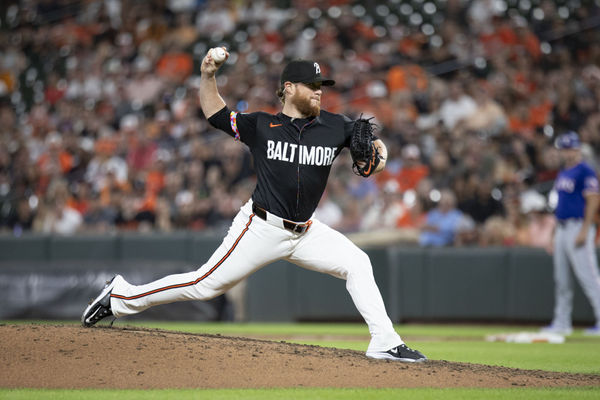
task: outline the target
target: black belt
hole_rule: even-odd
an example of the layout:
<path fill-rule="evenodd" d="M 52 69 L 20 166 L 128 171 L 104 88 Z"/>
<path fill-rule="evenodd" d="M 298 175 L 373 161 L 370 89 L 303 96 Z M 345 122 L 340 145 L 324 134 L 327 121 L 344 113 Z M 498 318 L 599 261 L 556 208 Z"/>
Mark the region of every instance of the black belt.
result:
<path fill-rule="evenodd" d="M 289 230 L 295 233 L 301 234 L 306 232 L 309 228 L 312 222 L 313 221 L 309 221 L 304 223 L 297 223 L 284 219 L 282 219 L 283 224 L 284 228 Z M 255 215 L 264 220 L 267 221 L 267 211 L 257 206 L 253 202 L 252 206 L 252 210 Z"/>

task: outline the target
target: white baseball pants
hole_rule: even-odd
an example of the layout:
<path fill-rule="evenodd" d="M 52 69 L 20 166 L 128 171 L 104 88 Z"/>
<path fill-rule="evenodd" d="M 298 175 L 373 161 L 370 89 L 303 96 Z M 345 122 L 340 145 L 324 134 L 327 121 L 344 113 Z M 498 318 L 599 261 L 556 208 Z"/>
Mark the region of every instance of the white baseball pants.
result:
<path fill-rule="evenodd" d="M 600 323 L 600 280 L 594 242 L 594 229 L 589 230 L 585 244 L 580 247 L 575 247 L 575 239 L 583 224 L 582 220 L 567 220 L 564 224 L 557 224 L 554 241 L 554 255 L 553 259 L 554 267 L 555 295 L 555 303 L 553 325 L 564 328 L 569 328 L 573 325 L 571 319 L 573 292 L 570 270 L 571 267 L 593 309 L 597 323 Z"/>
<path fill-rule="evenodd" d="M 252 213 L 251 199 L 240 209 L 222 243 L 205 264 L 193 272 L 171 275 L 150 283 L 138 286 L 129 284 L 122 277 L 117 277 L 111 296 L 111 309 L 116 317 L 135 314 L 155 305 L 188 300 L 207 300 L 222 294 L 241 280 L 266 265 L 280 259 L 284 259 L 304 268 L 328 274 L 347 281 L 346 287 L 355 305 L 367 323 L 372 337 L 367 351 L 386 351 L 403 343 L 386 312 L 384 303 L 374 278 L 370 261 L 367 255 L 343 235 L 317 220 L 313 220 L 311 227 L 304 234 L 298 234 L 271 224 Z"/>

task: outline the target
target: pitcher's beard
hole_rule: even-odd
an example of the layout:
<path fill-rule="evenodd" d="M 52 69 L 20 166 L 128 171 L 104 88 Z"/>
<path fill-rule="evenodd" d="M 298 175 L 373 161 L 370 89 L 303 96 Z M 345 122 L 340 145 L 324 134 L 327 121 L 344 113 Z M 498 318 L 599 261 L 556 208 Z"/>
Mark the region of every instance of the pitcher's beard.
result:
<path fill-rule="evenodd" d="M 299 96 L 295 96 L 295 97 L 291 99 L 292 103 L 301 114 L 307 117 L 315 117 L 319 115 L 320 111 L 320 105 L 316 105 L 312 103 L 310 98 L 300 98 Z"/>

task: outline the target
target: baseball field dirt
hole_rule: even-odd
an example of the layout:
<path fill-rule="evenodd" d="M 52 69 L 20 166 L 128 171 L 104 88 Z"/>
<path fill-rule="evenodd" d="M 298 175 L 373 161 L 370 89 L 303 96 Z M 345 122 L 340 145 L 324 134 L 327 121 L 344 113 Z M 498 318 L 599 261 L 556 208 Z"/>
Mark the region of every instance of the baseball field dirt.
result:
<path fill-rule="evenodd" d="M 434 360 L 419 364 L 411 364 L 367 359 L 362 352 L 263 340 L 137 328 L 105 327 L 84 328 L 74 325 L 25 325 L 0 324 L 0 358 L 3 366 L 0 375 L 0 388 L 95 388 L 140 389 L 179 388 L 234 388 L 307 387 L 355 388 L 478 387 L 486 388 L 535 387 L 600 386 L 600 375 L 577 374 L 513 369 L 509 368 Z"/>

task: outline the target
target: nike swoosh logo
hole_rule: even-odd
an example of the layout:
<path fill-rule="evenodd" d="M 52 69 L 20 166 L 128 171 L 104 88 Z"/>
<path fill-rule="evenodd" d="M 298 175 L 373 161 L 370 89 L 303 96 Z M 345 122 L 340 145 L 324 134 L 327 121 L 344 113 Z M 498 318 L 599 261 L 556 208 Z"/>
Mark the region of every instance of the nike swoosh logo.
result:
<path fill-rule="evenodd" d="M 282 126 L 282 124 L 273 124 L 272 121 L 269 125 L 270 129 L 271 128 Z"/>
<path fill-rule="evenodd" d="M 375 160 L 371 159 L 368 166 L 368 170 L 365 170 L 365 174 L 369 175 L 371 174 L 371 170 L 374 165 L 374 161 Z"/>

